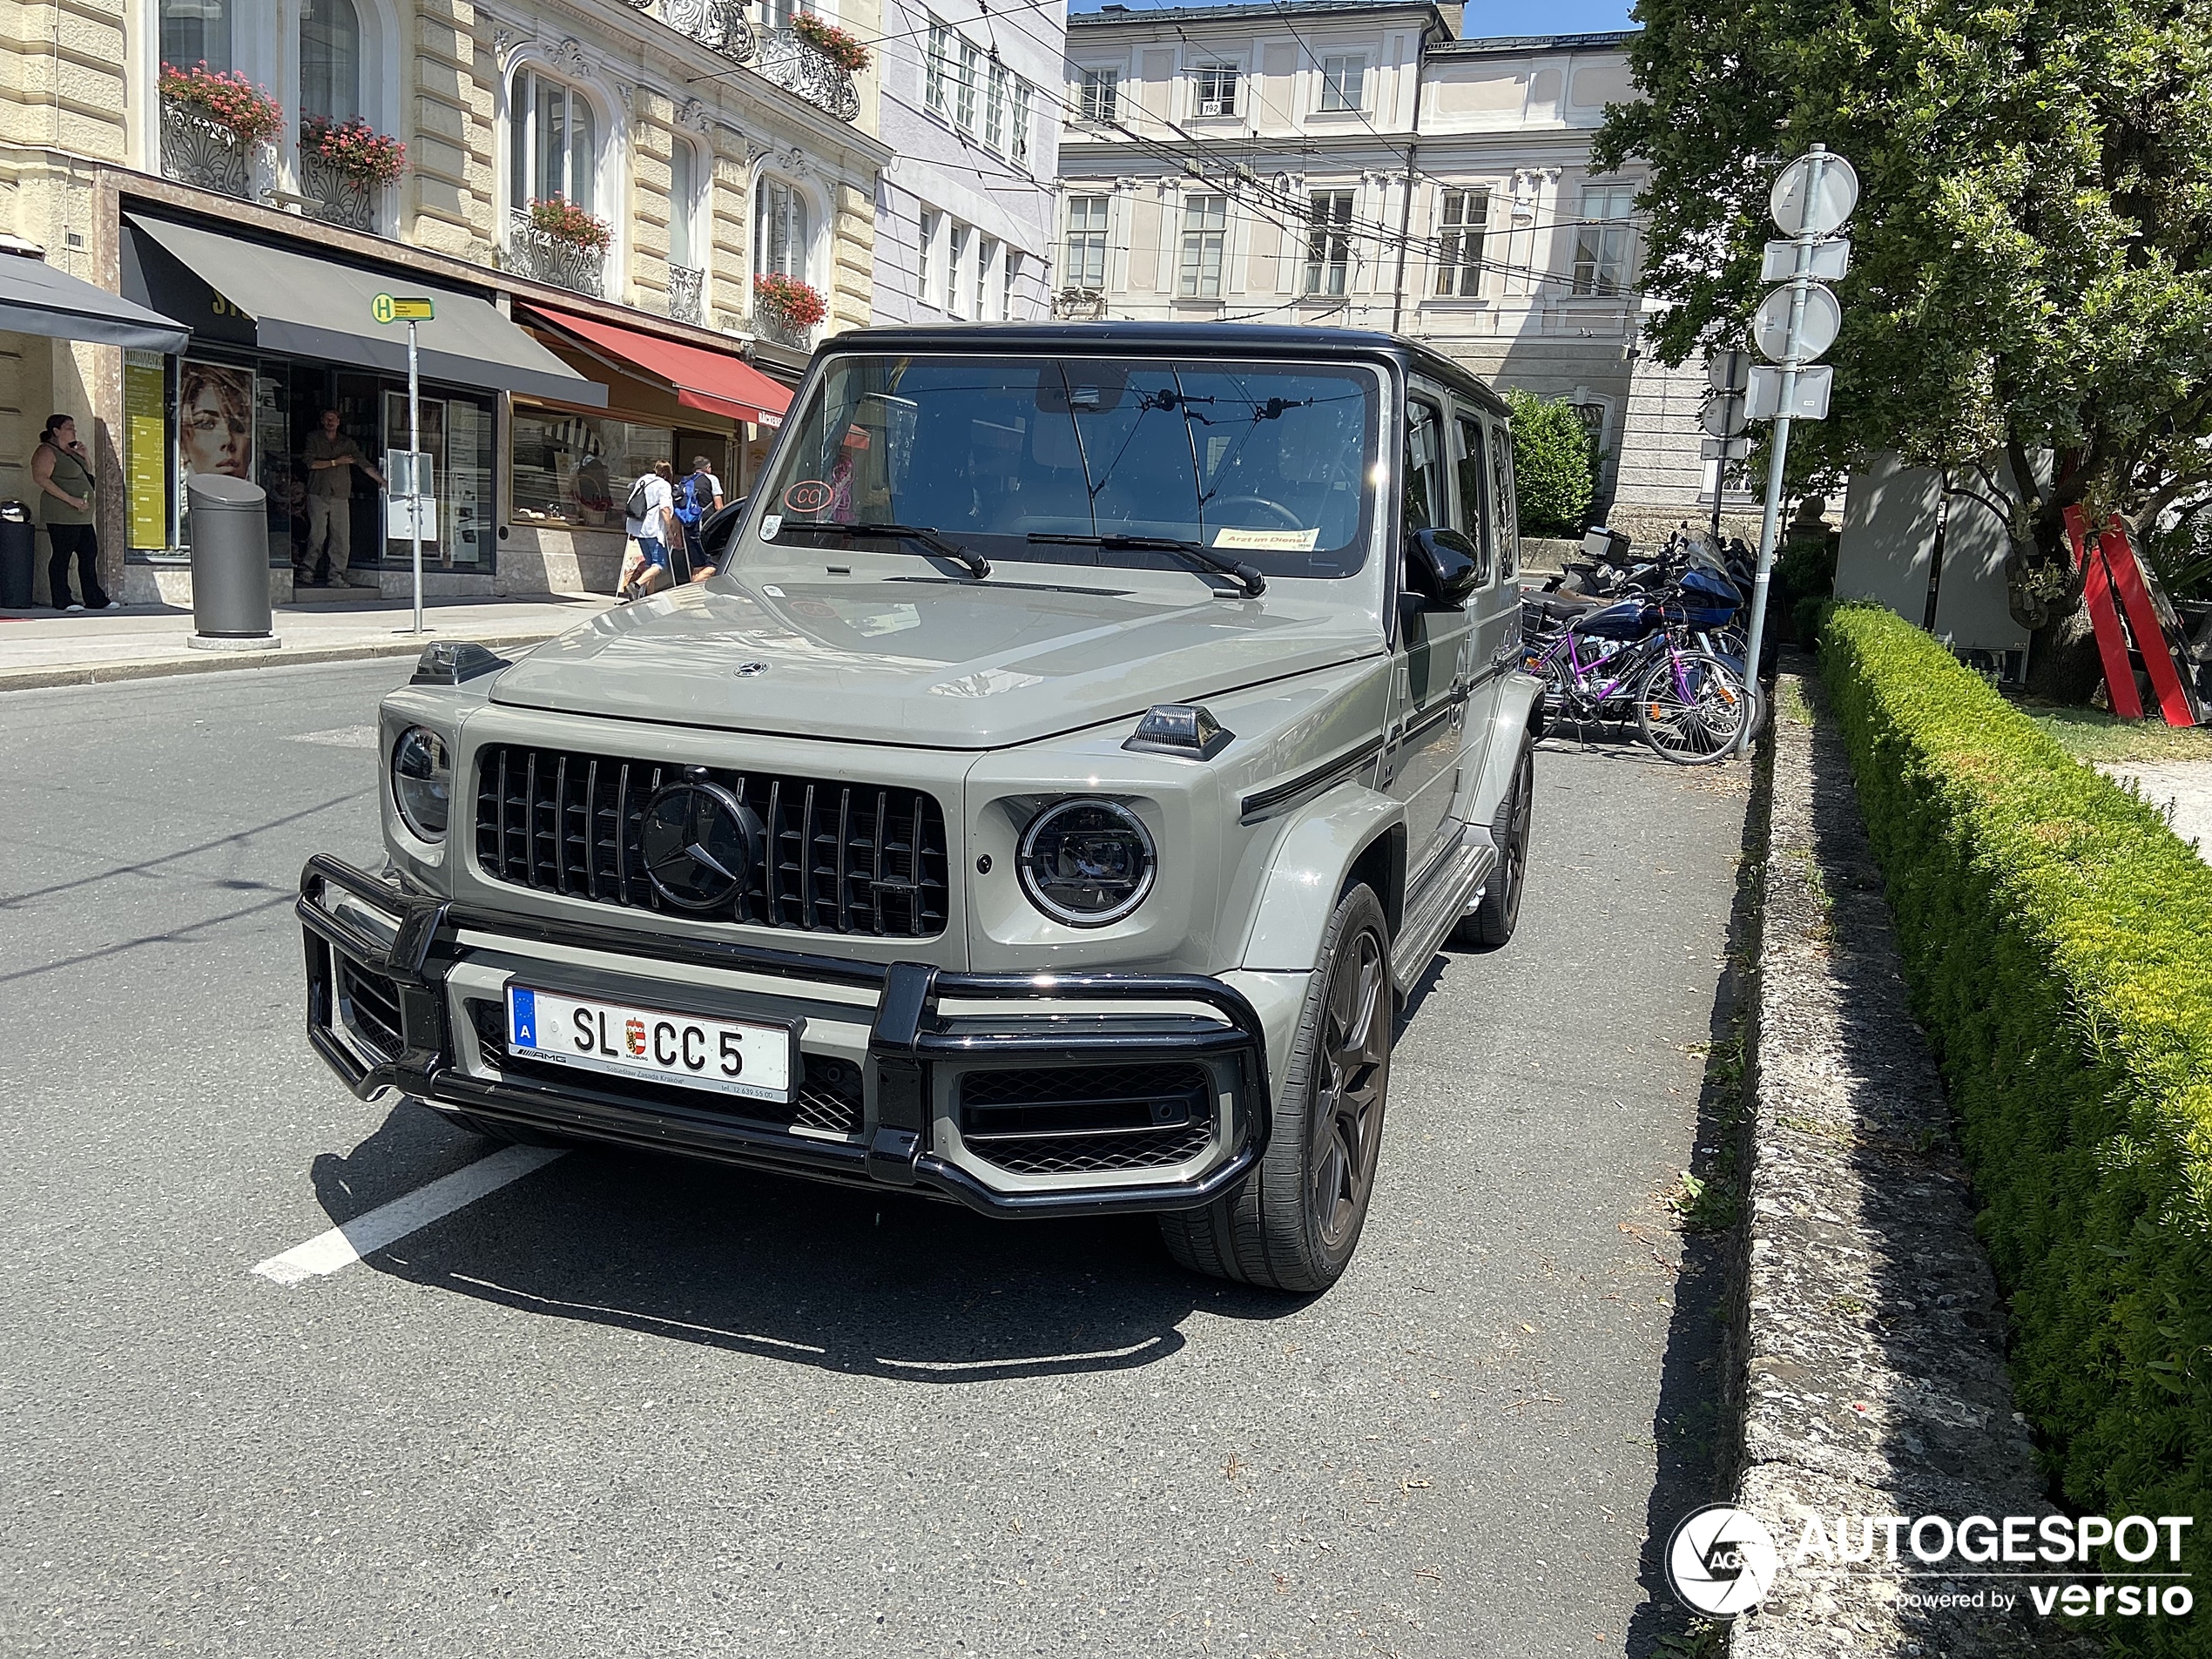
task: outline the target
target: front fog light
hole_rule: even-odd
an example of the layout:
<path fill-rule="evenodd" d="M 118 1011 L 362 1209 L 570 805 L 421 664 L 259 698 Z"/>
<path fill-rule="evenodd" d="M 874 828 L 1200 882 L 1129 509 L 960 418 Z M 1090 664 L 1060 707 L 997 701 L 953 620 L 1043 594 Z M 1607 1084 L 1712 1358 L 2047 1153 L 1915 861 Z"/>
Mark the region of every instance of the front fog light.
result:
<path fill-rule="evenodd" d="M 1069 800 L 1047 808 L 1033 819 L 1022 836 L 1019 862 L 1021 885 L 1032 903 L 1047 916 L 1076 927 L 1107 926 L 1130 914 L 1143 902 L 1153 882 L 1156 861 L 1152 840 L 1140 819 L 1125 806 L 1107 800 Z"/>
<path fill-rule="evenodd" d="M 443 740 L 429 730 L 415 725 L 403 731 L 394 748 L 391 766 L 393 792 L 399 813 L 408 829 L 421 840 L 435 842 L 443 840 L 448 828 L 451 788 L 450 754 Z"/>

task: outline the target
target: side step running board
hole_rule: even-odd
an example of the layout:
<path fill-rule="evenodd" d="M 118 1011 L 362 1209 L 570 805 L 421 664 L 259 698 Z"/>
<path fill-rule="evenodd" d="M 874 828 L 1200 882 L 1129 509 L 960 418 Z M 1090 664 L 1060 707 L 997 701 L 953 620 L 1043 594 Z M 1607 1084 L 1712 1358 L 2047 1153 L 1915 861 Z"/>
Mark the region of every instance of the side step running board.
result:
<path fill-rule="evenodd" d="M 1460 845 L 1444 859 L 1419 893 L 1412 896 L 1393 948 L 1393 979 L 1402 991 L 1417 980 L 1460 919 L 1465 915 L 1498 867 L 1498 854 L 1487 832 L 1471 828 L 1464 833 Z"/>

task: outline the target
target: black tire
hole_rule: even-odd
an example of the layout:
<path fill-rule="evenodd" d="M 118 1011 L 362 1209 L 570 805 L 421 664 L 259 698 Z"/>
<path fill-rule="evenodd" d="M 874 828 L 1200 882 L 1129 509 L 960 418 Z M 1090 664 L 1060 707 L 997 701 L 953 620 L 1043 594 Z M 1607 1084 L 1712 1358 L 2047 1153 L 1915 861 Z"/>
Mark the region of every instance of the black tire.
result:
<path fill-rule="evenodd" d="M 1742 677 L 1719 658 L 1697 651 L 1683 653 L 1684 677 L 1690 688 L 1686 697 L 1675 678 L 1675 658 L 1662 656 L 1640 684 L 1636 696 L 1636 718 L 1643 742 L 1655 752 L 1674 764 L 1687 765 L 1716 764 L 1733 755 L 1747 725 L 1756 732 L 1761 701 L 1755 686 L 1747 687 Z"/>
<path fill-rule="evenodd" d="M 1354 1252 L 1368 1211 L 1385 1115 L 1394 1010 L 1386 918 L 1373 891 L 1362 884 L 1346 894 L 1331 919 L 1297 1031 L 1271 1137 L 1259 1165 L 1238 1190 L 1202 1210 L 1160 1216 L 1162 1236 L 1176 1261 L 1196 1272 L 1296 1294 L 1323 1292 L 1338 1280 Z"/>
<path fill-rule="evenodd" d="M 1516 927 L 1525 880 L 1527 853 L 1533 815 L 1535 734 L 1532 730 L 1523 735 L 1513 777 L 1494 814 L 1491 833 L 1499 851 L 1500 863 L 1475 909 L 1455 926 L 1447 942 L 1455 949 L 1497 949 L 1510 941 Z"/>

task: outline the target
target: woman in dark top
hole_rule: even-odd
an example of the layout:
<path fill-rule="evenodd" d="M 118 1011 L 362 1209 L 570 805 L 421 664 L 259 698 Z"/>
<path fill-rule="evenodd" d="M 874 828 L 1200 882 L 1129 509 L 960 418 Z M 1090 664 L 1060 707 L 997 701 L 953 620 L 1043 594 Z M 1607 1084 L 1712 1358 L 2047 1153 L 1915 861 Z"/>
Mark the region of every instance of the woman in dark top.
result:
<path fill-rule="evenodd" d="M 58 610 L 105 609 L 111 603 L 98 584 L 96 570 L 98 549 L 91 499 L 93 483 L 90 458 L 78 438 L 72 417 L 57 414 L 45 424 L 31 467 L 32 478 L 38 489 L 42 520 L 47 529 L 51 552 L 49 568 L 51 603 Z M 84 600 L 82 604 L 71 601 L 68 565 L 74 556 Z"/>

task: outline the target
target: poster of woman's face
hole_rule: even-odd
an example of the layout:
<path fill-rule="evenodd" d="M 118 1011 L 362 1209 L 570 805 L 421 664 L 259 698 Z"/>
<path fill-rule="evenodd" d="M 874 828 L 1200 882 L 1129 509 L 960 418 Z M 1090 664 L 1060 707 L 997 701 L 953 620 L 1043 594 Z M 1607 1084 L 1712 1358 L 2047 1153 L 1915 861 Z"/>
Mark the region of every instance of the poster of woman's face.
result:
<path fill-rule="evenodd" d="M 223 474 L 250 481 L 252 471 L 253 370 L 186 361 L 182 367 L 179 391 L 179 460 L 184 474 Z"/>

